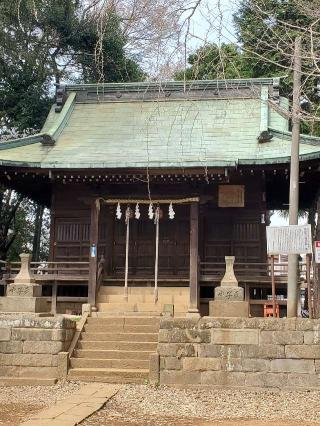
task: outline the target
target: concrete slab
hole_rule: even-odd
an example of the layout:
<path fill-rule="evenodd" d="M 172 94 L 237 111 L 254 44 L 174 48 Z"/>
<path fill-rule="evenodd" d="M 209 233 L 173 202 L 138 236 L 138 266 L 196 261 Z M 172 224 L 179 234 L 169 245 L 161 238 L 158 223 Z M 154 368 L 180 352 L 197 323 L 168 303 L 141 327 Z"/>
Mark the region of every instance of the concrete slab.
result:
<path fill-rule="evenodd" d="M 78 424 L 83 420 L 98 410 L 113 396 L 117 393 L 120 388 L 120 385 L 112 385 L 100 383 L 92 383 L 82 387 L 78 391 L 68 398 L 59 402 L 52 406 L 37 413 L 29 421 L 20 424 L 22 426 L 74 426 Z"/>

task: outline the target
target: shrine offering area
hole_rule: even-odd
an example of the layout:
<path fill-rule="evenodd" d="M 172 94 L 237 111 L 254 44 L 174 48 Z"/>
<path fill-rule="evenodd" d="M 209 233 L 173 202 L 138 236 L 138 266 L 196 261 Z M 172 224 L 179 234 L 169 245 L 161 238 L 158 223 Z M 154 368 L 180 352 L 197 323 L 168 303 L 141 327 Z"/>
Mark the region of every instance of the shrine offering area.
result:
<path fill-rule="evenodd" d="M 293 389 L 316 388 L 320 386 L 320 363 L 319 334 L 320 320 L 273 318 L 224 319 L 205 317 L 201 319 L 166 319 L 161 321 L 160 326 L 158 349 L 160 356 L 160 384 L 191 386 L 205 385 L 228 387 L 265 388 L 289 388 Z"/>

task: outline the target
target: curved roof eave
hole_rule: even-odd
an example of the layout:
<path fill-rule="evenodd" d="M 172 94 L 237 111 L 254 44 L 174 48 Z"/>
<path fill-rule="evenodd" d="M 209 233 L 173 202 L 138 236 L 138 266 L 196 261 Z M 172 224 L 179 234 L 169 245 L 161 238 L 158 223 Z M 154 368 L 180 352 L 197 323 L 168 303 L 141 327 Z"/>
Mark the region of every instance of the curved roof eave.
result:
<path fill-rule="evenodd" d="M 287 157 L 278 157 L 259 159 L 240 159 L 238 162 L 239 165 L 260 165 L 281 164 L 285 164 L 290 163 L 290 156 L 285 156 Z M 302 154 L 299 157 L 300 162 L 316 160 L 316 159 L 320 159 L 320 151 L 312 153 Z"/>
<path fill-rule="evenodd" d="M 76 97 L 76 93 L 72 92 L 68 97 L 61 111 L 57 116 L 57 117 L 47 131 L 17 139 L 12 139 L 5 142 L 0 143 L 0 151 L 19 147 L 26 146 L 33 144 L 40 143 L 47 146 L 54 145 L 62 131 L 67 121 L 71 114 L 74 107 Z"/>

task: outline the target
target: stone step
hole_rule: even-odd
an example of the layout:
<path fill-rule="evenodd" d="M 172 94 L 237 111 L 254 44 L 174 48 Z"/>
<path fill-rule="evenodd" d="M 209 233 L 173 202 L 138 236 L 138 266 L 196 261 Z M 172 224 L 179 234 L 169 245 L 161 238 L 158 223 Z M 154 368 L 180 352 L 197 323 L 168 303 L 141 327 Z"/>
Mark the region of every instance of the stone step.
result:
<path fill-rule="evenodd" d="M 150 295 L 138 294 L 128 295 L 128 302 L 125 301 L 122 295 L 113 294 L 109 295 L 99 294 L 98 299 L 98 303 L 121 303 L 119 304 L 126 303 L 133 304 L 137 303 L 141 304 L 142 303 L 154 304 L 154 296 Z M 157 304 L 174 304 L 175 300 L 179 298 L 179 296 L 174 296 L 169 294 L 167 295 L 159 295 Z M 187 304 L 188 300 L 187 296 L 183 299 Z M 180 296 L 180 299 L 184 296 Z"/>
<path fill-rule="evenodd" d="M 141 360 L 148 361 L 151 355 L 155 351 L 146 351 L 138 350 L 140 351 L 120 350 L 110 350 L 76 349 L 74 353 L 75 357 L 79 358 L 100 359 L 114 359 L 121 360 L 119 359 L 137 360 Z"/>
<path fill-rule="evenodd" d="M 188 285 L 183 287 L 158 287 L 158 295 L 171 295 L 184 296 L 189 297 L 189 289 Z M 124 293 L 124 286 L 113 286 L 107 285 L 105 286 L 101 286 L 99 290 L 99 295 L 119 295 L 123 297 Z M 154 286 L 146 287 L 132 287 L 128 286 L 128 295 L 140 295 L 142 294 L 147 295 L 152 295 L 153 297 L 154 291 Z"/>
<path fill-rule="evenodd" d="M 134 342 L 112 341 L 93 341 L 79 340 L 77 349 L 105 350 L 111 350 L 134 351 L 156 351 L 157 347 L 157 342 Z"/>
<path fill-rule="evenodd" d="M 98 301 L 97 306 L 99 312 L 104 312 L 121 313 L 125 314 L 129 312 L 146 312 L 150 314 L 155 312 L 159 312 L 159 313 L 163 312 L 163 303 L 131 303 L 127 302 L 117 303 L 104 303 L 106 302 L 100 303 Z"/>
<path fill-rule="evenodd" d="M 84 332 L 102 332 L 109 333 L 113 332 L 136 333 L 158 333 L 159 329 L 159 324 L 151 325 L 120 325 L 116 324 L 112 325 L 104 325 L 99 322 L 94 322 L 84 325 Z"/>
<path fill-rule="evenodd" d="M 70 361 L 71 368 L 104 368 L 127 369 L 149 369 L 149 360 L 125 359 L 110 359 L 104 358 L 100 359 L 90 358 L 71 358 Z"/>
<path fill-rule="evenodd" d="M 157 314 L 161 314 L 164 309 L 164 303 L 159 302 L 155 304 L 153 303 L 97 303 L 97 307 L 100 312 L 107 312 L 115 314 L 119 313 L 123 315 L 127 315 L 131 312 L 136 314 L 137 312 L 142 313 L 142 312 L 146 313 L 150 316 Z M 178 304 L 174 304 L 174 312 L 188 312 L 188 304 Z"/>
<path fill-rule="evenodd" d="M 103 341 L 107 342 L 111 341 L 134 342 L 158 342 L 158 333 L 117 333 L 95 332 L 81 332 L 81 341 L 99 341 L 103 342 Z"/>
<path fill-rule="evenodd" d="M 156 317 L 160 317 L 162 313 L 162 312 L 111 312 L 101 312 L 95 311 L 97 312 L 92 312 L 92 317 L 95 318 L 108 318 L 112 317 L 114 318 L 126 316 L 126 318 L 133 317 L 137 318 L 138 317 L 145 318 Z"/>
<path fill-rule="evenodd" d="M 149 374 L 149 369 L 127 369 L 105 368 L 75 368 L 70 370 L 68 375 L 70 378 L 81 377 L 102 377 L 109 380 L 109 378 L 118 379 L 122 382 L 125 379 L 129 380 L 134 379 L 144 379 L 148 378 Z"/>
<path fill-rule="evenodd" d="M 146 325 L 148 326 L 155 325 L 159 326 L 160 322 L 160 318 L 152 316 L 134 316 L 126 317 L 122 316 L 118 316 L 98 317 L 97 318 L 93 317 L 88 317 L 87 322 L 88 325 L 111 326 L 115 325 L 120 326 L 129 326 Z"/>
<path fill-rule="evenodd" d="M 98 382 L 112 384 L 144 384 L 148 378 L 148 375 L 142 378 L 133 378 L 114 376 L 113 376 L 111 372 L 109 375 L 101 376 L 92 376 L 82 375 L 81 373 L 82 369 L 78 369 L 79 373 L 74 373 L 73 375 L 69 375 L 67 376 L 67 380 L 73 381 L 77 381 L 86 383 L 91 382 Z M 71 370 L 69 371 L 73 371 L 75 370 Z"/>

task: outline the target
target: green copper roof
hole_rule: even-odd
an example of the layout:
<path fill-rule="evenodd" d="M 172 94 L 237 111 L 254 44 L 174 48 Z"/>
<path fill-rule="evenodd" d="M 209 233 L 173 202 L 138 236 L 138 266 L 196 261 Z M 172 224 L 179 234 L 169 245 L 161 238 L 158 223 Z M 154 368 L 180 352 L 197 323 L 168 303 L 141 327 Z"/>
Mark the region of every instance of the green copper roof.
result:
<path fill-rule="evenodd" d="M 268 96 L 272 97 L 271 88 L 275 83 L 273 79 L 258 80 L 232 80 L 227 89 L 219 88 L 222 83 L 212 82 L 196 82 L 192 87 L 192 97 L 181 94 L 181 83 L 172 82 L 171 90 L 179 90 L 179 97 L 174 96 L 153 97 L 153 99 L 139 98 L 130 99 L 130 90 L 141 90 L 145 86 L 134 83 L 104 86 L 103 96 L 89 97 L 88 87 L 92 93 L 100 87 L 96 85 L 66 86 L 67 99 L 60 113 L 53 107 L 40 134 L 21 139 L 0 144 L 0 165 L 28 166 L 52 169 L 57 168 L 137 168 L 148 167 L 157 168 L 234 166 L 238 164 L 261 164 L 284 163 L 289 161 L 291 144 L 287 121 L 268 106 L 261 96 L 263 86 Z M 302 159 L 320 158 L 320 139 L 308 136 L 302 138 L 300 153 Z M 259 143 L 258 138 L 262 130 L 268 130 L 273 136 L 269 142 Z M 287 108 L 287 102 L 280 98 L 280 107 Z M 123 91 L 127 96 L 118 95 L 118 91 Z M 205 85 L 212 88 L 206 92 Z M 112 99 L 107 97 L 114 92 Z M 248 87 L 255 87 L 249 92 Z M 85 95 L 78 92 L 84 91 Z"/>

